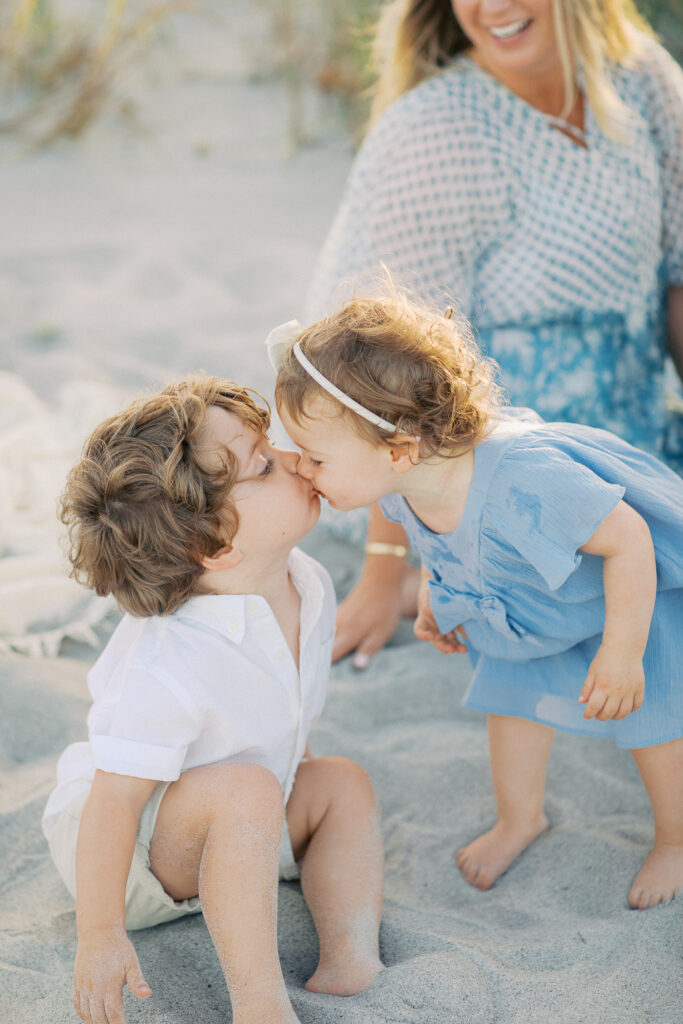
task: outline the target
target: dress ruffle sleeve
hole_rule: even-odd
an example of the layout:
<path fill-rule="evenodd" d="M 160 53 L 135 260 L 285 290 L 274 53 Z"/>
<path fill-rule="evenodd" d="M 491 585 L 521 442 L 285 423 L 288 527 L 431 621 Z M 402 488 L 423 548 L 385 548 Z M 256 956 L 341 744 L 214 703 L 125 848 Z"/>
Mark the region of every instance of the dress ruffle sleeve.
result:
<path fill-rule="evenodd" d="M 535 447 L 532 451 L 512 448 L 506 452 L 492 481 L 486 510 L 482 524 L 483 532 L 498 545 L 510 545 L 541 575 L 550 590 L 557 590 L 580 564 L 583 557 L 578 549 L 587 542 L 600 524 L 619 502 L 625 493 L 625 488 L 615 483 L 608 483 L 590 469 L 575 461 L 559 450 L 548 447 Z"/>

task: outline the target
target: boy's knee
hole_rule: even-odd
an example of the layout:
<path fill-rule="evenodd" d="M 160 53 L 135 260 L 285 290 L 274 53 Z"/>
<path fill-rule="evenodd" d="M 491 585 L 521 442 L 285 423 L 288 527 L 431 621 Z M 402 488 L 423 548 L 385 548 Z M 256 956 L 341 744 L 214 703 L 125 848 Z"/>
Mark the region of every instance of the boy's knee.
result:
<path fill-rule="evenodd" d="M 282 789 L 275 775 L 268 769 L 260 765 L 244 762 L 228 762 L 197 769 L 198 774 L 196 779 L 202 798 L 210 804 L 212 815 L 228 815 L 234 820 L 242 816 L 250 820 L 281 820 L 284 813 L 284 805 Z"/>
<path fill-rule="evenodd" d="M 228 800 L 232 810 L 243 808 L 251 818 L 254 814 L 261 818 L 277 816 L 281 819 L 284 813 L 283 793 L 279 782 L 274 774 L 268 769 L 260 765 L 247 763 L 232 763 L 223 767 L 233 769 L 225 774 L 223 793 L 223 800 Z"/>
<path fill-rule="evenodd" d="M 348 758 L 337 756 L 331 756 L 318 759 L 329 778 L 333 794 L 340 798 L 348 798 L 355 801 L 366 801 L 375 804 L 375 796 L 371 780 L 368 774 L 362 766 Z"/>

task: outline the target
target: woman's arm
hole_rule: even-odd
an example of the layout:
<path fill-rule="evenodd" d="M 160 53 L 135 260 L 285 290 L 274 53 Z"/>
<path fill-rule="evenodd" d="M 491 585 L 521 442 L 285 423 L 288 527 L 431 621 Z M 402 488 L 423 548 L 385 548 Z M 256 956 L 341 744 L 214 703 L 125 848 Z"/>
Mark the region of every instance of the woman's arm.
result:
<path fill-rule="evenodd" d="M 80 822 L 77 850 L 77 910 L 78 949 L 74 971 L 73 1001 L 77 1013 L 86 1024 L 102 1021 L 118 1024 L 124 1020 L 122 990 L 125 983 L 138 997 L 149 997 L 151 991 L 141 972 L 134 948 L 125 931 L 125 889 L 134 850 L 140 814 L 156 784 L 155 780 L 147 780 L 97 771 Z"/>
<path fill-rule="evenodd" d="M 668 292 L 668 333 L 669 351 L 681 379 L 683 381 L 683 286 L 671 287 Z"/>
<path fill-rule="evenodd" d="M 606 614 L 601 645 L 591 665 L 579 698 L 580 702 L 587 703 L 584 718 L 621 719 L 642 705 L 644 691 L 643 656 L 647 642 L 656 594 L 657 574 L 653 544 L 647 524 L 635 510 L 621 501 L 604 520 L 581 550 L 585 553 L 602 556 Z"/>
<path fill-rule="evenodd" d="M 355 649 L 353 662 L 355 668 L 365 668 L 371 659 L 384 645 L 393 634 L 400 618 L 402 598 L 401 589 L 407 566 L 404 557 L 391 554 L 367 554 L 360 579 L 338 610 L 336 635 L 332 655 L 334 662 Z M 403 528 L 384 517 L 379 504 L 371 507 L 368 535 L 368 542 L 407 546 L 408 542 Z"/>

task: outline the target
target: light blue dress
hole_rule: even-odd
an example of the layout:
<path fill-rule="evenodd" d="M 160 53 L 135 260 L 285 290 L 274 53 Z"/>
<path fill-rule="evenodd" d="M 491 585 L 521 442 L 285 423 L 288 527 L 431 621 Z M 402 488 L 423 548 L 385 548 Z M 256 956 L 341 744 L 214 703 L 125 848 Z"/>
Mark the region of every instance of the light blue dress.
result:
<path fill-rule="evenodd" d="M 607 432 L 580 425 L 538 422 L 529 411 L 507 410 L 491 434 L 475 448 L 474 474 L 461 523 L 452 533 L 437 535 L 423 525 L 402 496 L 390 495 L 380 502 L 385 515 L 403 526 L 433 578 L 430 584 L 432 610 L 442 632 L 464 624 L 475 674 L 464 700 L 465 706 L 500 714 L 522 717 L 570 731 L 614 738 L 619 746 L 634 748 L 658 744 L 683 735 L 683 480 L 656 459 Z M 643 707 L 620 721 L 585 720 L 578 699 L 589 665 L 600 644 L 605 614 L 602 558 L 577 551 L 622 498 L 646 519 L 652 535 L 657 560 L 658 590 L 644 661 L 646 685 Z"/>
<path fill-rule="evenodd" d="M 683 71 L 662 47 L 650 40 L 635 67 L 613 67 L 614 87 L 633 114 L 628 142 L 607 138 L 587 104 L 585 149 L 552 126 L 546 116 L 513 94 L 464 55 L 454 60 L 451 69 L 406 93 L 385 112 L 357 155 L 338 214 L 324 246 L 309 295 L 309 319 L 325 314 L 343 294 L 341 281 L 354 281 L 361 290 L 378 275 L 365 273 L 383 260 L 400 283 L 441 308 L 454 301 L 472 323 L 478 344 L 498 363 L 512 404 L 533 407 L 546 419 L 578 422 L 608 429 L 683 470 L 683 429 L 680 411 L 667 410 L 665 400 L 666 288 L 683 285 Z"/>

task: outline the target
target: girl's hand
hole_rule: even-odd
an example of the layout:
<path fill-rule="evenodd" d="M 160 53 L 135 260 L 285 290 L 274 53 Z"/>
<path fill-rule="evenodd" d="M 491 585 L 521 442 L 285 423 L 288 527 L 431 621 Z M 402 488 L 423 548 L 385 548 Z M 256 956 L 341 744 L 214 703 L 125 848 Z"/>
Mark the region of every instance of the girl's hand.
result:
<path fill-rule="evenodd" d="M 125 1024 L 122 991 L 126 983 L 133 994 L 141 998 L 148 998 L 152 992 L 143 977 L 135 950 L 124 929 L 118 926 L 104 934 L 100 933 L 79 938 L 73 981 L 73 1005 L 78 1015 L 85 1024 Z"/>
<path fill-rule="evenodd" d="M 430 597 L 428 584 L 429 576 L 423 571 L 422 577 L 418 594 L 418 613 L 414 628 L 415 635 L 418 639 L 431 643 L 435 648 L 443 653 L 465 653 L 467 648 L 460 638 L 461 633 L 467 640 L 467 634 L 463 626 L 458 626 L 447 634 L 441 634 L 431 609 Z"/>
<path fill-rule="evenodd" d="M 601 721 L 613 719 L 620 720 L 641 707 L 644 697 L 644 675 L 642 659 L 634 655 L 608 648 L 602 644 L 591 664 L 578 701 L 587 704 L 584 714 L 585 719 L 595 718 Z"/>

